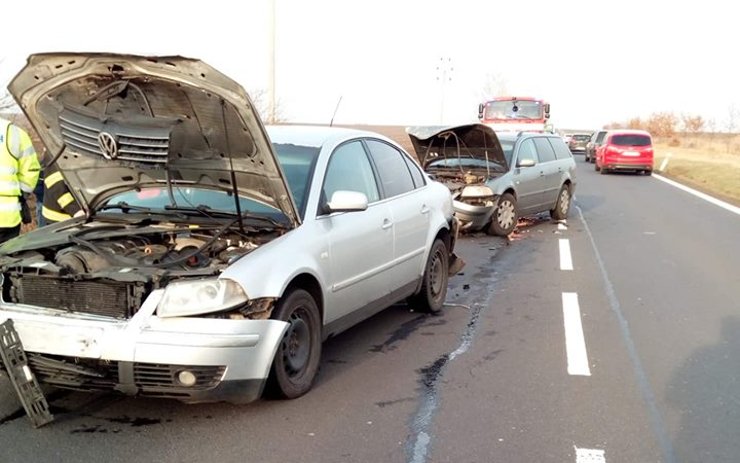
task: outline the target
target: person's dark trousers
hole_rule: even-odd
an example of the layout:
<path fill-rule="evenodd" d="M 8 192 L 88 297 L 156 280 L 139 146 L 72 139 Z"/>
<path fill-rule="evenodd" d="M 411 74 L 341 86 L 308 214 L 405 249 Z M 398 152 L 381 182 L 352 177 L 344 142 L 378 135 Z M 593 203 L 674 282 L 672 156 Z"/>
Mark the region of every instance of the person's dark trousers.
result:
<path fill-rule="evenodd" d="M 16 226 L 11 228 L 0 228 L 0 244 L 8 240 L 19 236 L 21 227 L 20 224 Z"/>

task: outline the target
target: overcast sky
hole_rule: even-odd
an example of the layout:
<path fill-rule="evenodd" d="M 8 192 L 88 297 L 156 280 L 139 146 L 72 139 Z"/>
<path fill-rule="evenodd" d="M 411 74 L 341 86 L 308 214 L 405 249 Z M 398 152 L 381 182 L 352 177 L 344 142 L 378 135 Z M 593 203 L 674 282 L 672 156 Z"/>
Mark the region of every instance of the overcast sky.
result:
<path fill-rule="evenodd" d="M 555 128 L 597 128 L 606 123 L 662 111 L 698 114 L 724 128 L 731 106 L 740 109 L 740 64 L 738 60 L 738 25 L 732 1 L 714 0 L 684 2 L 608 1 L 388 0 L 275 0 L 276 31 L 276 92 L 282 116 L 292 122 L 328 123 L 341 96 L 335 123 L 399 124 L 412 125 L 477 121 L 477 106 L 488 89 L 549 100 Z M 203 59 L 254 92 L 267 89 L 269 81 L 270 0 L 251 1 L 235 9 L 236 1 L 164 2 L 129 0 L 125 2 L 41 1 L 31 0 L 4 3 L 1 53 L 0 82 L 4 85 L 23 65 L 28 53 L 58 51 L 105 51 L 144 54 L 176 54 Z"/>

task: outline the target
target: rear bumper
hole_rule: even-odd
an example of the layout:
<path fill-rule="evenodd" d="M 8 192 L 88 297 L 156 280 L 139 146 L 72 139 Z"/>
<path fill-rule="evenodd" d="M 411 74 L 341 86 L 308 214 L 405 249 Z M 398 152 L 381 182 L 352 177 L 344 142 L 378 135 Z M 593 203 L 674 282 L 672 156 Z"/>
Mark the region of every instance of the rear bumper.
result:
<path fill-rule="evenodd" d="M 34 370 L 42 383 L 79 390 L 111 390 L 133 395 L 174 398 L 186 402 L 224 401 L 244 403 L 257 399 L 261 393 L 277 348 L 287 326 L 285 322 L 270 320 L 237 320 L 194 318 L 160 318 L 155 315 L 151 296 L 135 316 L 128 320 L 107 319 L 103 317 L 88 317 L 41 308 L 0 303 L 0 323 L 12 319 Z M 185 385 L 180 380 L 179 373 L 186 370 L 196 377 L 195 384 Z"/>

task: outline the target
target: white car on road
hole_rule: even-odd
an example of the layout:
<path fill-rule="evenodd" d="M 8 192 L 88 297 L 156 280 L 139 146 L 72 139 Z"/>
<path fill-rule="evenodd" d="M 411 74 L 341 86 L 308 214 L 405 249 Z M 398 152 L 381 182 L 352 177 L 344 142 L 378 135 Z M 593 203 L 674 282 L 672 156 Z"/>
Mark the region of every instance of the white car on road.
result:
<path fill-rule="evenodd" d="M 258 398 L 266 385 L 275 395 L 293 399 L 310 390 L 319 366 L 322 341 L 394 303 L 406 300 L 417 310 L 439 311 L 446 297 L 448 275 L 462 266 L 453 253 L 457 230 L 449 189 L 431 180 L 397 144 L 372 132 L 320 127 L 273 127 L 266 131 L 245 91 L 232 80 L 200 61 L 179 57 L 145 57 L 105 54 L 42 54 L 31 56 L 9 87 L 42 139 L 86 215 L 38 229 L 3 244 L 0 248 L 2 283 L 0 323 L 11 320 L 22 341 L 32 371 L 41 383 L 80 390 L 114 390 L 133 395 L 175 398 L 186 402 L 215 401 L 247 402 Z"/>

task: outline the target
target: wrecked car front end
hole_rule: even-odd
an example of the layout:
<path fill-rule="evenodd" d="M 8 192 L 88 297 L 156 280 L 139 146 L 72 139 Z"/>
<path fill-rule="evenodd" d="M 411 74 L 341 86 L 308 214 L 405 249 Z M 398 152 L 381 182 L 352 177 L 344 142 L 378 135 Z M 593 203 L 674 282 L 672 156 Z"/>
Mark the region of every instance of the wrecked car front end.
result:
<path fill-rule="evenodd" d="M 495 180 L 508 171 L 508 164 L 497 136 L 491 128 L 482 124 L 469 124 L 460 126 L 438 127 L 409 127 L 407 131 L 419 161 L 423 168 L 431 177 L 447 186 L 451 191 L 455 213 L 461 224 L 461 230 L 478 230 L 489 224 L 500 195 L 495 188 Z"/>
<path fill-rule="evenodd" d="M 41 383 L 83 391 L 111 390 L 133 395 L 174 398 L 187 402 L 215 401 L 248 402 L 259 397 L 288 323 L 269 319 L 276 297 L 247 293 L 239 272 L 227 272 L 235 262 L 294 229 L 300 222 L 276 155 L 248 95 L 237 83 L 201 61 L 182 57 L 145 57 L 128 55 L 67 53 L 33 55 L 8 87 L 40 136 L 52 159 L 85 215 L 25 234 L 0 246 L 0 323 L 10 320 L 22 342 L 29 366 Z"/>
<path fill-rule="evenodd" d="M 86 225 L 82 221 L 77 225 L 62 223 L 30 233 L 3 247 L 0 262 L 2 274 L 2 300 L 0 304 L 0 323 L 11 318 L 23 342 L 30 365 L 39 382 L 58 387 L 88 391 L 117 391 L 132 395 L 173 398 L 188 402 L 215 401 L 248 402 L 259 397 L 277 346 L 285 330 L 285 322 L 267 320 L 274 301 L 269 299 L 249 300 L 235 281 L 218 277 L 230 262 L 246 254 L 271 238 L 270 233 L 247 240 L 235 234 L 208 227 L 162 223 L 154 227 L 129 224 Z M 58 235 L 50 241 L 48 234 Z"/>

